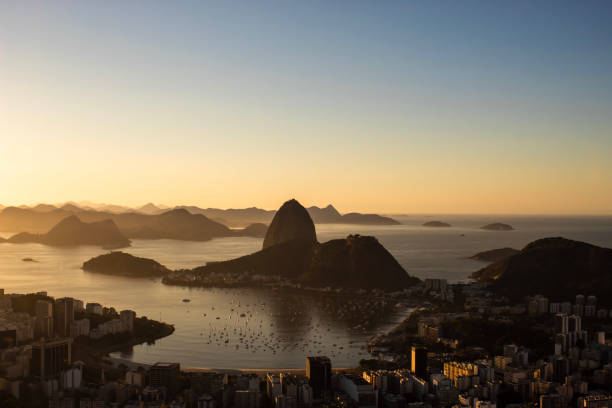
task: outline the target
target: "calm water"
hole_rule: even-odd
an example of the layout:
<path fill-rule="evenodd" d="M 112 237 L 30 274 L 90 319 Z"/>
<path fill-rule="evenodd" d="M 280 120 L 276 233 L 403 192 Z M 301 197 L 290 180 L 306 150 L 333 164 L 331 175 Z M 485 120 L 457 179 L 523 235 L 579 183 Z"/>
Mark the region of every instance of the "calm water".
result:
<path fill-rule="evenodd" d="M 376 332 L 387 329 L 403 318 L 408 311 L 399 307 L 377 317 L 366 330 L 354 328 L 355 322 L 345 315 L 340 317 L 342 300 L 327 296 L 286 293 L 262 289 L 194 289 L 166 286 L 156 280 L 124 278 L 87 273 L 79 269 L 83 261 L 105 252 L 98 247 L 56 248 L 35 244 L 0 244 L 0 286 L 11 292 L 21 293 L 45 290 L 52 296 L 72 296 L 88 302 L 97 302 L 120 309 L 131 308 L 141 315 L 175 324 L 176 330 L 174 334 L 151 345 L 136 346 L 131 352 L 116 355 L 142 362 L 179 361 L 185 366 L 220 368 L 291 368 L 304 366 L 304 356 L 314 354 L 328 354 L 338 368 L 351 366 L 365 356 L 364 342 Z M 406 225 L 378 227 L 319 225 L 317 230 L 319 241 L 343 237 L 350 233 L 376 236 L 410 273 L 419 277 L 442 277 L 454 282 L 466 280 L 468 274 L 482 267 L 482 263 L 466 259 L 476 252 L 506 246 L 519 248 L 536 239 L 551 236 L 562 236 L 612 248 L 612 217 L 418 216 L 395 217 Z M 135 255 L 152 258 L 171 268 L 183 268 L 201 265 L 208 261 L 228 259 L 255 251 L 261 247 L 261 238 L 225 238 L 201 243 L 166 240 L 136 240 L 127 251 Z M 495 232 L 478 230 L 478 226 L 497 221 L 512 224 L 517 231 Z M 433 219 L 452 223 L 452 228 L 435 229 L 420 227 L 422 223 Z M 25 257 L 31 257 L 39 262 L 33 263 L 20 261 Z M 185 298 L 192 299 L 188 304 L 181 301 Z"/>

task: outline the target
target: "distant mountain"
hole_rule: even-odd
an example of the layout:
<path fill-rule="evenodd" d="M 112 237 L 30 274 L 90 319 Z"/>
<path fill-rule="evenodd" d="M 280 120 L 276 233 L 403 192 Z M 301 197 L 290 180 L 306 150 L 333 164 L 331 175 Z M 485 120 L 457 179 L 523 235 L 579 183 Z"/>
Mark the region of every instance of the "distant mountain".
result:
<path fill-rule="evenodd" d="M 480 281 L 491 282 L 493 289 L 514 298 L 518 298 L 528 295 L 542 294 L 556 300 L 573 298 L 577 294 L 593 294 L 603 299 L 608 299 L 612 289 L 612 249 L 604 248 L 581 242 L 558 237 L 541 239 L 530 243 L 517 254 L 510 256 L 481 269 L 469 276 Z"/>
<path fill-rule="evenodd" d="M 128 238 L 122 234 L 112 220 L 105 220 L 89 223 L 82 222 L 77 216 L 73 215 L 64 219 L 45 234 L 20 233 L 10 237 L 7 241 L 11 243 L 40 243 L 48 245 L 59 246 L 98 245 L 106 247 L 122 247 L 127 246 L 131 243 Z"/>
<path fill-rule="evenodd" d="M 470 259 L 478 260 L 488 262 L 496 262 L 516 254 L 521 251 L 511 248 L 501 248 L 480 252 L 470 257 Z"/>
<path fill-rule="evenodd" d="M 481 229 L 485 230 L 502 231 L 508 231 L 513 230 L 515 229 L 511 226 L 507 224 L 501 223 L 491 223 L 493 224 L 488 224 L 481 227 Z"/>
<path fill-rule="evenodd" d="M 316 242 L 316 235 L 314 223 L 306 209 L 295 199 L 291 199 L 283 204 L 277 212 L 267 230 L 263 244 L 264 249 L 274 245 L 294 240 L 300 240 L 308 242 Z"/>
<path fill-rule="evenodd" d="M 161 235 L 158 230 L 155 234 L 155 227 L 149 224 L 156 222 L 142 217 L 153 216 L 159 216 L 169 211 L 162 206 L 149 203 L 132 210 L 126 207 L 82 201 L 77 203 L 73 202 L 67 202 L 58 207 L 47 204 L 40 204 L 33 208 L 25 206 L 19 207 L 7 207 L 0 210 L 0 231 L 25 231 L 35 233 L 42 233 L 47 231 L 64 218 L 70 215 L 78 215 L 84 222 L 91 222 L 106 219 L 112 219 L 123 233 L 129 236 L 135 232 L 139 237 Z M 242 209 L 228 209 L 224 210 L 211 208 L 204 209 L 194 206 L 178 206 L 173 209 L 184 209 L 194 215 L 203 215 L 214 222 L 233 228 L 244 228 L 252 224 L 270 224 L 276 212 L 253 207 Z M 374 214 L 349 213 L 342 215 L 331 205 L 323 208 L 311 207 L 307 210 L 314 222 L 322 224 L 329 223 L 366 225 L 394 225 L 399 223 L 393 219 Z M 229 229 L 220 236 L 233 236 Z M 240 234 L 244 235 L 254 229 L 245 229 Z M 177 236 L 176 231 L 171 234 L 166 234 Z M 259 230 L 255 236 L 261 235 Z"/>
<path fill-rule="evenodd" d="M 60 207 L 60 209 L 69 212 L 77 213 L 82 212 L 87 210 L 74 204 L 70 203 L 66 203 Z"/>
<path fill-rule="evenodd" d="M 16 232 L 16 231 L 41 232 L 46 232 L 61 220 L 75 213 L 61 209 L 57 209 L 43 212 L 28 208 L 11 207 L 7 207 L 0 211 L 0 230 Z"/>
<path fill-rule="evenodd" d="M 169 272 L 170 270 L 156 261 L 144 258 L 140 258 L 124 252 L 117 251 L 95 257 L 83 263 L 82 268 L 84 270 L 101 273 L 135 277 L 153 277 L 162 276 Z"/>
<path fill-rule="evenodd" d="M 375 214 L 348 213 L 347 213 L 341 216 L 340 220 L 335 221 L 331 223 L 345 224 L 366 225 L 400 225 L 401 223 L 391 218 L 382 216 Z"/>
<path fill-rule="evenodd" d="M 268 225 L 261 223 L 253 223 L 243 229 L 235 230 L 234 231 L 236 235 L 243 236 L 257 237 L 264 238 L 268 229 Z"/>
<path fill-rule="evenodd" d="M 233 227 L 243 227 L 252 223 L 257 223 L 270 224 L 276 212 L 253 207 L 242 209 L 228 209 L 224 210 L 220 209 L 210 208 L 205 209 L 194 206 L 179 206 L 178 208 L 183 208 L 195 214 L 202 214 L 212 219 L 218 220 L 222 220 L 224 224 Z M 344 224 L 371 225 L 396 225 L 401 224 L 394 219 L 373 214 L 349 213 L 341 215 L 331 204 L 323 208 L 313 206 L 306 209 L 315 224 L 327 224 L 331 223 Z"/>
<path fill-rule="evenodd" d="M 167 210 L 164 209 L 164 208 L 156 206 L 156 205 L 152 203 L 148 203 L 140 207 L 135 208 L 135 211 L 138 212 L 146 214 L 153 215 L 161 213 Z"/>
<path fill-rule="evenodd" d="M 439 221 L 428 221 L 423 224 L 423 226 L 428 227 L 451 227 L 451 225 L 447 223 Z"/>
<path fill-rule="evenodd" d="M 269 224 L 273 217 L 275 212 L 254 207 L 242 209 L 224 209 L 208 208 L 204 209 L 196 206 L 178 206 L 177 208 L 185 209 L 194 214 L 202 214 L 212 219 L 224 220 L 226 225 L 232 227 L 244 227 L 250 224 L 256 223 Z"/>
<path fill-rule="evenodd" d="M 307 210 L 310 216 L 315 223 L 331 223 L 336 222 L 342 217 L 340 213 L 330 204 L 326 207 L 322 208 L 314 206 L 307 208 Z"/>
<path fill-rule="evenodd" d="M 49 212 L 55 210 L 57 210 L 58 207 L 48 204 L 39 204 L 31 208 L 32 210 L 40 212 Z"/>
<path fill-rule="evenodd" d="M 203 241 L 209 240 L 216 237 L 231 236 L 233 235 L 232 231 L 227 227 L 209 219 L 201 214 L 192 214 L 184 209 L 174 209 L 158 215 L 142 215 L 139 225 L 131 228 L 124 226 L 123 228 L 130 237 L 142 239 L 175 239 L 180 240 Z M 120 214 L 116 218 L 121 226 L 124 219 L 127 221 L 128 216 L 139 216 L 133 213 L 131 214 Z"/>
<path fill-rule="evenodd" d="M 78 211 L 69 211 L 73 208 L 69 206 L 65 208 L 44 212 L 14 207 L 8 207 L 0 212 L 0 231 L 25 231 L 33 233 L 41 233 L 48 230 L 63 219 L 71 215 L 77 215 L 83 222 L 95 222 L 108 219 L 113 220 L 121 232 L 129 238 L 148 239 L 170 239 L 203 241 L 218 237 L 237 236 L 262 236 L 261 228 L 254 227 L 242 230 L 231 230 L 224 225 L 211 220 L 202 214 L 192 214 L 185 210 L 180 209 L 167 211 L 156 215 L 150 215 L 134 212 L 123 213 L 119 214 L 79 209 Z"/>

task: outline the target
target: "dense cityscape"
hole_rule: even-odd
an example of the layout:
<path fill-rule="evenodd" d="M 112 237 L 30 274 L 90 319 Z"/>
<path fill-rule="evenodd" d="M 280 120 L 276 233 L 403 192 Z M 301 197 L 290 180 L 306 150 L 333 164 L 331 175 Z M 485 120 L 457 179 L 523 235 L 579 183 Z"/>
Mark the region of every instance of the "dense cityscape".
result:
<path fill-rule="evenodd" d="M 428 300 L 390 333 L 371 339 L 368 346 L 372 356 L 353 368 L 334 369 L 332 360 L 324 356 L 305 356 L 305 369 L 238 371 L 182 370 L 178 362 L 160 362 L 152 365 L 116 363 L 99 353 L 117 348 L 127 339 L 138 337 L 142 320 L 131 310 L 120 311 L 70 298 L 51 299 L 45 292 L 30 294 L 8 294 L 1 290 L 0 345 L 0 386 L 3 406 L 90 407 L 135 407 L 252 408 L 267 407 L 290 408 L 324 406 L 381 408 L 454 407 L 470 408 L 521 407 L 560 408 L 564 407 L 597 408 L 609 406 L 612 387 L 612 346 L 605 334 L 611 330 L 612 310 L 599 306 L 597 297 L 577 294 L 572 301 L 552 302 L 541 294 L 526 298 L 525 302 L 514 304 L 489 292 L 486 285 L 477 283 L 452 285 L 441 279 L 429 279 L 411 290 L 410 296 Z M 487 325 L 504 325 L 525 335 L 520 328 L 525 324 L 530 327 L 532 338 L 500 344 L 505 335 L 500 329 L 487 334 Z M 467 324 L 473 321 L 480 322 L 485 345 L 477 334 L 473 339 L 456 329 L 456 323 Z M 531 349 L 535 340 L 542 343 Z"/>

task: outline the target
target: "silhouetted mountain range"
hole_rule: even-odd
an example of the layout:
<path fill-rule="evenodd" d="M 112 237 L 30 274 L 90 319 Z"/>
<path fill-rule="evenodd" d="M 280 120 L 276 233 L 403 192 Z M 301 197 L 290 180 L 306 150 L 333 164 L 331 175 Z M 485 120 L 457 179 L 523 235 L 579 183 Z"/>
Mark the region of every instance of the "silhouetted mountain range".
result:
<path fill-rule="evenodd" d="M 606 300 L 612 292 L 612 249 L 604 248 L 582 242 L 557 237 L 537 240 L 529 244 L 516 254 L 505 258 L 475 272 L 469 277 L 486 282 L 491 282 L 493 289 L 514 298 L 530 295 L 541 294 L 557 300 L 573 298 L 577 294 L 593 294 Z"/>
<path fill-rule="evenodd" d="M 63 208 L 52 210 L 39 211 L 14 207 L 7 207 L 0 214 L 0 230 L 25 230 L 29 232 L 39 232 L 53 228 L 67 218 L 74 217 L 86 223 L 93 223 L 111 220 L 122 234 L 129 238 L 142 239 L 169 239 L 203 241 L 218 237 L 241 236 L 249 236 L 262 237 L 264 228 L 260 225 L 254 225 L 241 230 L 233 230 L 200 214 L 192 214 L 183 209 L 172 210 L 156 215 L 150 215 L 132 212 L 118 214 L 83 210 L 73 211 L 70 205 L 67 209 Z M 48 243 L 41 236 L 29 233 L 23 233 L 11 238 L 10 242 L 35 242 Z M 93 236 L 86 239 L 81 234 L 73 236 L 72 241 L 74 245 L 88 243 L 96 240 Z"/>
<path fill-rule="evenodd" d="M 48 245 L 59 246 L 96 245 L 107 247 L 122 247 L 130 245 L 129 239 L 121 233 L 113 221 L 108 219 L 89 223 L 82 222 L 77 216 L 71 215 L 61 221 L 49 231 L 45 234 L 19 233 L 9 238 L 6 242 L 15 243 L 40 243 Z"/>
<path fill-rule="evenodd" d="M 96 219 L 96 212 L 98 220 L 112 218 L 121 229 L 123 224 L 113 216 L 128 214 L 159 215 L 171 210 L 167 207 L 149 203 L 133 209 L 127 207 L 107 204 L 98 204 L 86 201 L 77 203 L 73 202 L 68 202 L 61 205 L 39 204 L 32 207 L 25 206 L 0 208 L 0 230 L 9 231 L 19 231 L 42 232 L 46 231 L 66 216 L 85 213 L 88 220 Z M 184 209 L 193 214 L 201 214 L 218 223 L 234 228 L 243 228 L 254 223 L 269 224 L 274 216 L 275 212 L 254 207 L 241 209 L 228 209 L 202 208 L 195 206 L 178 206 L 173 209 Z M 372 225 L 396 225 L 400 223 L 395 220 L 375 214 L 350 213 L 342 215 L 330 204 L 326 207 L 321 208 L 314 206 L 307 209 L 314 222 L 318 224 L 330 223 Z"/>
<path fill-rule="evenodd" d="M 199 213 L 233 227 L 242 226 L 252 223 L 259 223 L 270 224 L 275 214 L 275 211 L 261 209 L 254 207 L 242 209 L 228 209 L 224 210 L 220 209 L 210 208 L 205 209 L 193 206 L 183 206 L 177 208 L 184 208 L 193 213 Z M 397 225 L 401 223 L 391 218 L 373 214 L 349 213 L 342 215 L 330 204 L 326 207 L 322 208 L 314 206 L 306 209 L 315 224 L 327 224 L 331 223 L 344 224 L 371 225 Z"/>

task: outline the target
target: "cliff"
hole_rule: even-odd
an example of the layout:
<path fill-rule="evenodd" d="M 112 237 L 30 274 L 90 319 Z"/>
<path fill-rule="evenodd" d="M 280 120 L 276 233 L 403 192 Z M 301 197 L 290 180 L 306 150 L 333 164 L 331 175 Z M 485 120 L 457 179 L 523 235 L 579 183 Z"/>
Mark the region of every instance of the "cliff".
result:
<path fill-rule="evenodd" d="M 529 244 L 518 253 L 503 259 L 481 269 L 469 276 L 479 281 L 491 282 L 493 289 L 514 298 L 518 298 L 528 295 L 541 294 L 554 299 L 568 299 L 580 293 L 587 294 L 594 294 L 603 299 L 607 298 L 612 291 L 612 249 L 604 248 L 582 242 L 557 237 L 537 240 Z"/>

